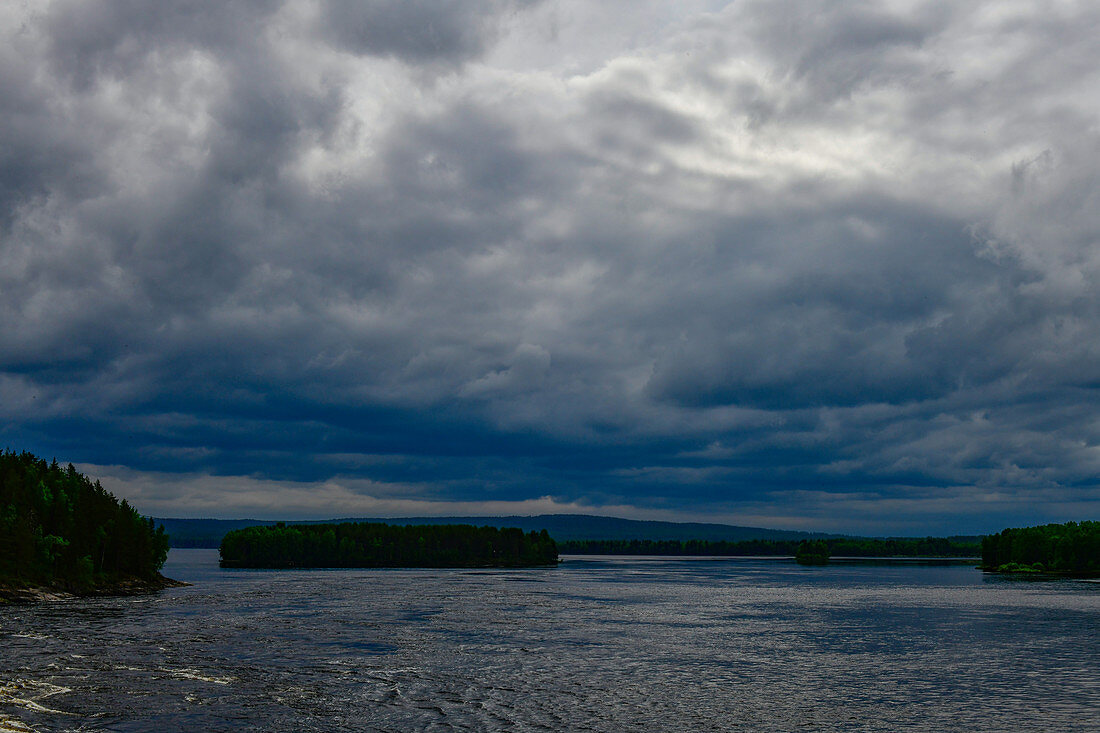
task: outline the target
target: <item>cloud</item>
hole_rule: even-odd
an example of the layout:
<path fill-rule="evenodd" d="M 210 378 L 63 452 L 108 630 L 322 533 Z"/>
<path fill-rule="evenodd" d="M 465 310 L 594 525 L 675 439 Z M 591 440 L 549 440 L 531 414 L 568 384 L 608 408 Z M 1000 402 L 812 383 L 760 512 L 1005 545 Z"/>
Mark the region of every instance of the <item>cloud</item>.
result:
<path fill-rule="evenodd" d="M 510 358 L 507 368 L 494 371 L 462 387 L 458 395 L 464 397 L 474 397 L 503 392 L 529 391 L 542 382 L 550 367 L 551 359 L 549 352 L 537 345 L 529 344 L 521 344 Z"/>
<path fill-rule="evenodd" d="M 530 516 L 542 514 L 578 514 L 661 521 L 744 522 L 749 526 L 845 532 L 886 533 L 897 535 L 948 534 L 964 520 L 977 532 L 993 532 L 1014 521 L 1022 505 L 1039 521 L 1057 521 L 1061 516 L 1087 515 L 1096 508 L 1100 495 L 1094 488 L 1072 498 L 1052 489 L 1005 489 L 964 486 L 935 487 L 894 485 L 874 491 L 833 492 L 808 490 L 775 491 L 758 498 L 720 503 L 703 510 L 672 506 L 640 507 L 630 504 L 598 504 L 563 500 L 550 495 L 521 499 L 457 500 L 408 498 L 415 488 L 341 476 L 314 482 L 276 481 L 243 476 L 220 477 L 207 474 L 145 472 L 122 467 L 79 464 L 78 470 L 98 479 L 109 492 L 126 497 L 139 511 L 151 516 L 168 516 L 277 519 L 315 519 L 444 516 Z"/>
<path fill-rule="evenodd" d="M 1018 520 L 1092 505 L 1100 312 L 1096 309 L 1098 112 L 1094 89 L 1100 13 L 1087 4 L 797 3 L 652 2 L 621 7 L 567 3 L 235 3 L 225 7 L 97 1 L 0 10 L 0 274 L 0 440 L 69 460 L 193 477 L 253 477 L 256 496 L 304 508 L 278 481 L 341 504 L 325 487 L 334 477 L 398 487 L 403 501 L 538 501 L 656 511 L 828 522 L 854 516 L 836 496 L 866 509 L 866 527 L 902 512 L 949 524 L 954 501 L 959 529 L 979 523 L 983 495 L 1008 497 L 995 516 Z M 909 486 L 932 492 L 939 508 L 915 511 Z M 180 512 L 205 498 L 180 490 Z"/>
<path fill-rule="evenodd" d="M 596 507 L 575 502 L 564 502 L 548 496 L 520 500 L 442 501 L 402 498 L 409 488 L 356 479 L 333 479 L 323 482 L 272 481 L 240 476 L 228 478 L 199 474 L 140 472 L 123 467 L 80 464 L 77 470 L 98 478 L 107 490 L 127 498 L 143 513 L 153 516 L 176 516 L 184 505 L 189 517 L 261 518 L 266 519 L 312 519 L 447 516 L 531 516 L 541 514 L 582 514 L 640 519 L 661 519 L 670 515 L 666 512 L 641 509 L 628 505 L 604 505 Z"/>
<path fill-rule="evenodd" d="M 396 58 L 411 65 L 426 64 L 460 65 L 483 55 L 497 35 L 505 18 L 534 3 L 508 0 L 481 0 L 474 2 L 451 0 L 383 0 L 379 2 L 361 3 L 350 0 L 327 0 L 321 3 L 317 23 L 324 36 L 352 54 Z"/>

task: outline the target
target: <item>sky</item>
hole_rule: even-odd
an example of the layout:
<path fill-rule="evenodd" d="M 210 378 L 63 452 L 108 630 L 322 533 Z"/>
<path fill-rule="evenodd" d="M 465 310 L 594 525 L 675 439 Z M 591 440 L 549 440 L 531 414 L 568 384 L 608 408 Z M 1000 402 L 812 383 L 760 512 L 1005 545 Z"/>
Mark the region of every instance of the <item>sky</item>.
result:
<path fill-rule="evenodd" d="M 1009 526 L 1100 517 L 1100 5 L 1093 2 L 755 1 L 385 0 L 229 1 L 58 0 L 0 5 L 0 446 L 71 462 L 143 512 L 157 516 L 298 518 L 570 512 L 827 531 L 915 535 L 991 532 Z"/>

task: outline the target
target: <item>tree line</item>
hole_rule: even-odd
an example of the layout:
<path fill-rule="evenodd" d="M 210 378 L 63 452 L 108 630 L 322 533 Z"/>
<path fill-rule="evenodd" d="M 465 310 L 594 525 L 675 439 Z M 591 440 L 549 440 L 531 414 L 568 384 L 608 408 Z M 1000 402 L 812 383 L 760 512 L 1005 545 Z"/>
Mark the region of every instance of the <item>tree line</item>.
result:
<path fill-rule="evenodd" d="M 1085 576 L 1100 575 L 1100 521 L 1082 521 L 1022 528 L 1009 528 L 983 538 L 981 548 L 983 569 L 1002 572 L 1051 572 Z"/>
<path fill-rule="evenodd" d="M 545 530 L 525 534 L 518 528 L 477 527 L 470 525 L 390 525 L 383 523 L 300 524 L 290 525 L 280 523 L 272 526 L 256 526 L 230 531 L 223 538 L 220 549 L 222 567 L 236 568 L 379 567 L 521 567 L 557 564 L 558 546 Z"/>
<path fill-rule="evenodd" d="M 128 578 L 155 579 L 168 553 L 168 539 L 162 527 L 155 527 L 124 500 L 120 502 L 97 481 L 93 482 L 70 464 L 63 468 L 54 460 L 50 464 L 28 452 L 5 451 L 0 456 L 0 580 L 28 585 L 56 586 L 75 591 L 87 591 Z"/>
<path fill-rule="evenodd" d="M 823 565 L 827 564 L 830 558 L 830 553 L 828 545 L 824 540 L 815 540 L 813 541 L 806 541 L 799 543 L 795 551 L 795 559 L 799 564 L 806 565 Z"/>
<path fill-rule="evenodd" d="M 690 556 L 796 556 L 806 540 L 756 540 L 734 541 L 678 540 L 581 540 L 564 542 L 559 545 L 562 553 L 571 554 Z M 925 537 L 880 539 L 864 538 L 836 538 L 813 541 L 814 548 L 821 550 L 826 557 L 977 557 L 980 553 L 980 545 L 972 542 L 962 542 L 948 538 Z"/>

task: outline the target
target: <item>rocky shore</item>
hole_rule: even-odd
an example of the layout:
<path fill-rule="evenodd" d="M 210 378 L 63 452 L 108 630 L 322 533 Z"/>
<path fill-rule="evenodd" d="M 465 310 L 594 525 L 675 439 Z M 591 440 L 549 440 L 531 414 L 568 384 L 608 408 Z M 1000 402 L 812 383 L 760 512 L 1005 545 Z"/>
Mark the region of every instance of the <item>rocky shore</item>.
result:
<path fill-rule="evenodd" d="M 21 604 L 72 599 L 82 597 L 117 596 L 132 596 L 150 594 L 166 588 L 190 586 L 190 583 L 174 580 L 158 574 L 156 578 L 150 580 L 136 577 L 124 578 L 88 589 L 77 589 L 61 585 L 40 586 L 30 585 L 21 585 L 8 580 L 0 580 L 0 605 L 9 604 Z"/>

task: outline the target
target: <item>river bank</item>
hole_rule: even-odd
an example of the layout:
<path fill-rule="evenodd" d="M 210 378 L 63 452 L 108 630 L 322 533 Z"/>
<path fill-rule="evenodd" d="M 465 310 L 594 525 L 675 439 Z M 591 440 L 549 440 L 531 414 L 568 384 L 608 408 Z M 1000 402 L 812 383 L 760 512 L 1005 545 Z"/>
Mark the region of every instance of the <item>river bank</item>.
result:
<path fill-rule="evenodd" d="M 123 596 L 147 595 L 170 587 L 184 587 L 192 584 L 176 580 L 158 574 L 153 580 L 134 577 L 123 578 L 88 589 L 76 589 L 63 584 L 45 585 L 25 585 L 9 579 L 0 580 L 0 605 L 15 604 L 24 604 L 51 601 L 67 600 L 82 597 Z"/>

